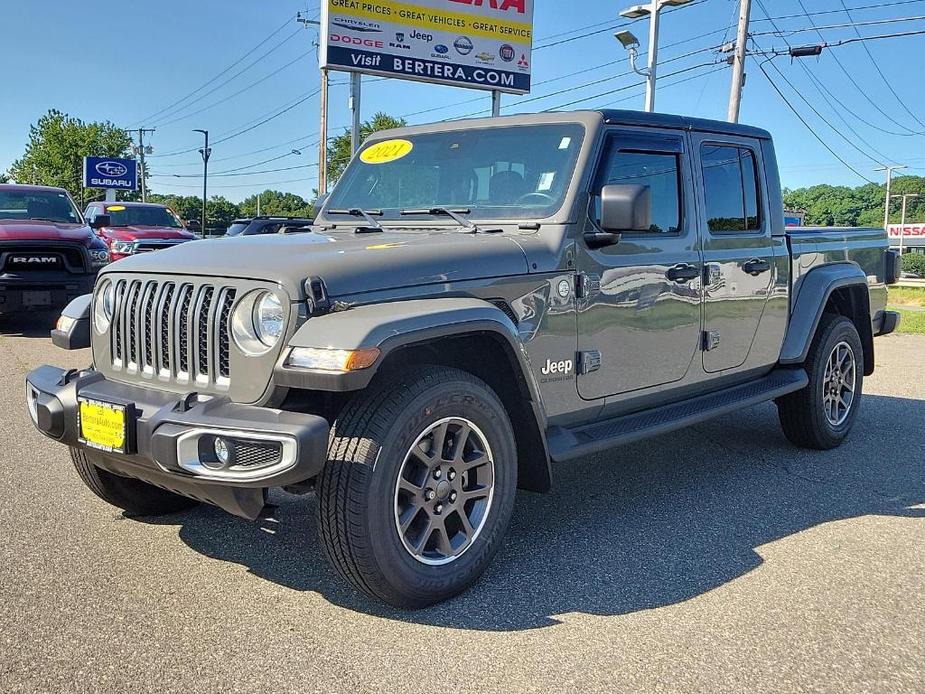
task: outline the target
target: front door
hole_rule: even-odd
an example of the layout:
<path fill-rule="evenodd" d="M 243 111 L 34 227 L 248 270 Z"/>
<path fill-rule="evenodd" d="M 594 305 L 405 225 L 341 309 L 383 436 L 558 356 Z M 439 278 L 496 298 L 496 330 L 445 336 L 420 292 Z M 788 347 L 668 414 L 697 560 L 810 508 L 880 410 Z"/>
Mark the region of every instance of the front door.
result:
<path fill-rule="evenodd" d="M 687 135 L 675 131 L 616 129 L 609 133 L 593 184 L 587 231 L 599 230 L 600 192 L 607 184 L 642 184 L 651 187 L 652 221 L 649 232 L 624 234 L 617 245 L 592 249 L 578 237 L 578 264 L 583 290 L 578 312 L 578 343 L 580 353 L 600 355 L 600 368 L 577 377 L 580 397 L 590 400 L 673 382 L 684 378 L 699 347 L 701 328 L 701 263 Z"/>
<path fill-rule="evenodd" d="M 759 143 L 752 139 L 699 134 L 691 137 L 698 167 L 703 172 L 700 177 L 702 202 L 701 234 L 705 267 L 704 282 L 704 370 L 712 373 L 739 368 L 746 362 L 768 299 L 773 277 L 774 258 L 767 202 L 761 192 L 767 189 L 762 183 L 764 170 Z"/>

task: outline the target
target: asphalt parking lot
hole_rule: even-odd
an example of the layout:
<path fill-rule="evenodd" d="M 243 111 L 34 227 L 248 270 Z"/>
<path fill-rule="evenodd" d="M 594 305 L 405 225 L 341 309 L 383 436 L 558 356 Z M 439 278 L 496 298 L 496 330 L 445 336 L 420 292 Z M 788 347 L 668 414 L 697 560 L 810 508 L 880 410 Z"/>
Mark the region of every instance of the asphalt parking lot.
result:
<path fill-rule="evenodd" d="M 207 507 L 164 518 L 127 517 L 90 494 L 73 472 L 66 451 L 33 430 L 23 405 L 23 375 L 39 363 L 85 366 L 90 354 L 61 352 L 47 340 L 47 325 L 3 320 L 0 328 L 0 587 L 0 691 L 260 692 L 693 691 L 805 692 L 812 691 L 923 692 L 925 666 L 925 336 L 896 335 L 878 340 L 877 373 L 865 383 L 867 394 L 853 435 L 843 448 L 823 453 L 796 450 L 785 441 L 771 404 L 557 469 L 554 494 L 520 494 L 507 544 L 482 581 L 472 591 L 435 609 L 400 612 L 358 596 L 338 580 L 315 543 L 314 499 L 274 495 L 275 515 L 252 524 Z"/>

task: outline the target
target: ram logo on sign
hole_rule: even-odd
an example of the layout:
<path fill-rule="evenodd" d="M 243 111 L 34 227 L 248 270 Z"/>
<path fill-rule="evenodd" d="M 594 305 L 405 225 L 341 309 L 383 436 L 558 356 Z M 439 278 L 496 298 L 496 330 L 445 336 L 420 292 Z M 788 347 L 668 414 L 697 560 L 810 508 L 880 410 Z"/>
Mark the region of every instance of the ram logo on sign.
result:
<path fill-rule="evenodd" d="M 357 0 L 322 0 L 322 33 L 320 64 L 324 68 L 520 94 L 530 92 L 531 78 L 534 0 L 378 0 L 374 3 Z"/>
<path fill-rule="evenodd" d="M 103 157 L 84 157 L 84 187 L 134 191 L 137 187 L 137 173 L 135 160 Z"/>

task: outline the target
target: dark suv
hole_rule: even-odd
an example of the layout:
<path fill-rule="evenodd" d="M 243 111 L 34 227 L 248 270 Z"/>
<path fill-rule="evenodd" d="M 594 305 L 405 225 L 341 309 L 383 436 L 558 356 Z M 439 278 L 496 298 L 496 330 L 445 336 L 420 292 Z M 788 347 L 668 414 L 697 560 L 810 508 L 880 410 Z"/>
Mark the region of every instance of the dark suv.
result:
<path fill-rule="evenodd" d="M 259 216 L 260 217 L 235 219 L 227 230 L 225 236 L 229 237 L 240 236 L 246 236 L 285 233 L 295 231 L 310 231 L 314 219 L 303 217 Z"/>

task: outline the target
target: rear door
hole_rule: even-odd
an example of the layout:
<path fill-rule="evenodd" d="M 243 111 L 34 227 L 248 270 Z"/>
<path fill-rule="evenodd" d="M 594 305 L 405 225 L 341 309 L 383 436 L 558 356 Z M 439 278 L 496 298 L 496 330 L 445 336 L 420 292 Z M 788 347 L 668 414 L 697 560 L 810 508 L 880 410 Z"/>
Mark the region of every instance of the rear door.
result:
<path fill-rule="evenodd" d="M 698 348 L 701 325 L 701 264 L 691 171 L 686 134 L 675 131 L 615 129 L 608 134 L 593 185 L 587 231 L 599 230 L 599 206 L 601 189 L 607 184 L 642 184 L 650 187 L 652 206 L 651 228 L 645 233 L 624 233 L 618 244 L 602 248 L 590 248 L 579 235 L 578 264 L 585 293 L 579 303 L 578 328 L 579 351 L 600 355 L 600 369 L 578 376 L 578 392 L 583 399 L 595 399 L 677 381 L 686 375 Z"/>
<path fill-rule="evenodd" d="M 763 174 L 764 166 L 759 143 L 753 139 L 696 133 L 692 137 L 700 200 L 700 221 L 704 266 L 704 370 L 710 373 L 740 368 L 748 357 L 767 303 L 773 278 L 774 256 Z"/>

